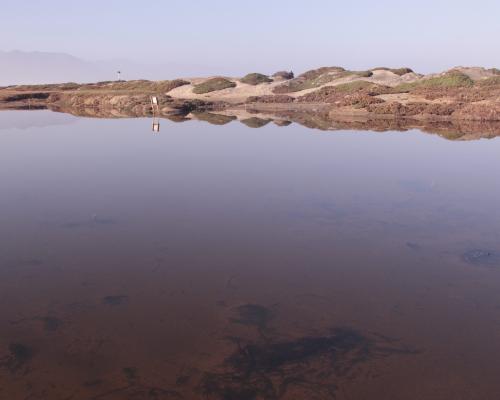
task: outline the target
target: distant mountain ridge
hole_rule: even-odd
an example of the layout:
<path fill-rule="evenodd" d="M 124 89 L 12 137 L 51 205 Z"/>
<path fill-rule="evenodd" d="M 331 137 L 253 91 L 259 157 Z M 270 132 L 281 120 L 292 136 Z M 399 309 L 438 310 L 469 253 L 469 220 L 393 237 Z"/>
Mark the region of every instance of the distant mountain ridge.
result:
<path fill-rule="evenodd" d="M 201 65 L 185 65 L 173 62 L 165 63 L 160 62 L 152 65 L 138 63 L 125 59 L 115 59 L 96 61 L 88 61 L 66 53 L 31 51 L 0 51 L 0 86 L 27 84 L 56 83 L 74 82 L 83 83 L 113 80 L 117 79 L 117 70 L 122 70 L 122 79 L 149 79 L 158 80 L 169 79 L 182 75 L 195 75 L 203 71 L 214 71 L 218 68 Z"/>
<path fill-rule="evenodd" d="M 102 80 L 106 78 L 111 79 L 113 71 L 108 72 L 103 70 L 100 66 L 95 64 L 64 53 L 38 52 L 10 51 L 0 51 L 0 85 L 27 84 L 31 84 L 40 82 L 51 83 L 69 82 L 70 81 L 81 83 L 87 81 Z"/>

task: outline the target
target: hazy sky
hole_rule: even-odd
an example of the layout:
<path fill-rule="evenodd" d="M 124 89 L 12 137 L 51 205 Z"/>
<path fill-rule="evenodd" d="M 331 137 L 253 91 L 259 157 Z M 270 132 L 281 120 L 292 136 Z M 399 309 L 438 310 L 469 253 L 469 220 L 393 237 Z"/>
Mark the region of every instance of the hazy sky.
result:
<path fill-rule="evenodd" d="M 222 73 L 241 73 L 250 71 L 273 72 L 278 69 L 292 69 L 298 72 L 315 66 L 336 65 L 358 69 L 380 66 L 410 66 L 421 72 L 432 72 L 460 65 L 500 66 L 500 0 L 463 1 L 459 0 L 418 0 L 414 1 L 378 0 L 335 1 L 331 0 L 267 0 L 239 1 L 231 0 L 191 1 L 163 0 L 140 1 L 92 0 L 81 1 L 55 0 L 28 0 L 20 1 L 2 0 L 0 22 L 0 50 L 30 50 L 64 52 L 89 60 L 124 58 L 145 63 L 170 63 L 181 69 L 186 65 L 198 65 L 212 70 L 216 67 Z"/>

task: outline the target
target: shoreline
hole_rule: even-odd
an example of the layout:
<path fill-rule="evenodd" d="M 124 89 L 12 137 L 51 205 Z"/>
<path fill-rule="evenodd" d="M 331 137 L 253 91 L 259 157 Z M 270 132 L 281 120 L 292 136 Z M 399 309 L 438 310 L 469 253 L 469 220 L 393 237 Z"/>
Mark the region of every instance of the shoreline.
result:
<path fill-rule="evenodd" d="M 253 80 L 221 77 L 181 79 L 169 81 L 127 81 L 80 84 L 75 83 L 0 87 L 0 109 L 44 109 L 89 117 L 111 118 L 152 116 L 150 96 L 156 96 L 159 101 L 159 116 L 179 121 L 186 119 L 199 119 L 220 124 L 222 116 L 243 120 L 252 118 L 294 122 L 313 128 L 326 130 L 355 129 L 385 130 L 417 128 L 426 131 L 456 130 L 456 135 L 449 131 L 448 136 L 472 135 L 476 137 L 492 137 L 500 135 L 500 70 L 460 67 L 443 73 L 424 76 L 407 71 L 378 69 L 372 71 L 354 72 L 335 67 L 326 67 L 309 71 L 295 78 L 292 74 L 269 77 L 259 74 L 250 74 Z M 218 114 L 219 118 L 198 116 L 204 113 Z"/>

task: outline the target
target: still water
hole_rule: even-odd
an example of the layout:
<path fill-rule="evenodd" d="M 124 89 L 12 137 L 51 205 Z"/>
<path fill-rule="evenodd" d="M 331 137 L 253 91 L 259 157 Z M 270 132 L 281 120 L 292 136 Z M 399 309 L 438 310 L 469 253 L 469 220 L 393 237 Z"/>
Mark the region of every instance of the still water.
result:
<path fill-rule="evenodd" d="M 163 121 L 160 134 L 152 133 L 149 119 L 85 119 L 43 111 L 0 113 L 0 399 L 222 399 L 226 400 L 275 399 L 500 399 L 500 139 L 455 142 L 420 132 L 320 132 L 296 125 L 251 129 L 235 121 L 222 127 L 194 121 L 181 123 Z"/>

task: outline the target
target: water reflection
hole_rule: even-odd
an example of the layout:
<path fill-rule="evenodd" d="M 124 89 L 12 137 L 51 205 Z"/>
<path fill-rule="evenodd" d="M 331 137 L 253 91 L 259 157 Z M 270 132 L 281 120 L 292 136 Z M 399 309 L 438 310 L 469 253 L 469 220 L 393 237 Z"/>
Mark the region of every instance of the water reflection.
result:
<path fill-rule="evenodd" d="M 326 131 L 352 130 L 359 131 L 392 132 L 396 131 L 405 132 L 416 129 L 429 133 L 436 134 L 448 140 L 477 140 L 483 138 L 491 139 L 500 135 L 500 122 L 468 121 L 432 121 L 405 119 L 369 119 L 332 116 L 327 113 L 307 111 L 269 111 L 264 113 L 256 111 L 251 112 L 235 111 L 228 110 L 221 112 L 196 112 L 184 115 L 163 115 L 162 117 L 175 122 L 185 122 L 193 119 L 209 123 L 213 125 L 225 125 L 234 121 L 238 121 L 250 128 L 262 128 L 271 122 L 278 126 L 285 127 L 295 123 L 311 129 Z M 153 131 L 155 126 L 153 121 Z"/>

